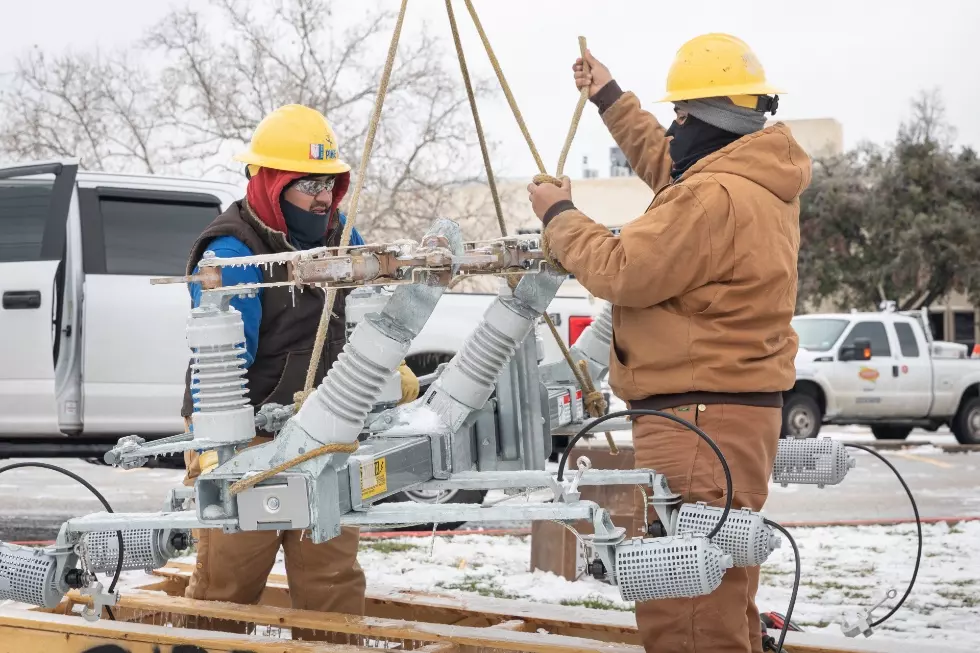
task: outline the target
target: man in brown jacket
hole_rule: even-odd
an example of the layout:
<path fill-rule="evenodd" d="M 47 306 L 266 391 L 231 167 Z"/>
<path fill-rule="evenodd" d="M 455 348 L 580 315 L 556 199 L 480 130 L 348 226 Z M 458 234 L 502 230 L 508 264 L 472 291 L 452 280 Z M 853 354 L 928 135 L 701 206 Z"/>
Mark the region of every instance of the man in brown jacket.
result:
<path fill-rule="evenodd" d="M 780 432 L 782 393 L 793 387 L 798 339 L 790 324 L 796 302 L 799 237 L 799 198 L 811 179 L 811 161 L 783 123 L 765 128 L 765 113 L 774 111 L 778 100 L 754 54 L 744 42 L 728 35 L 708 34 L 686 43 L 679 51 L 668 77 L 666 101 L 674 102 L 676 119 L 666 131 L 653 115 L 641 109 L 636 95 L 621 90 L 605 66 L 586 53 L 591 72 L 584 72 L 581 58 L 573 66 L 578 87 L 586 87 L 602 118 L 638 176 L 656 193 L 645 214 L 623 227 L 618 238 L 574 207 L 567 177 L 560 187 L 550 184 L 528 186 L 533 209 L 544 224 L 543 236 L 551 254 L 592 293 L 614 304 L 610 386 L 630 407 L 667 410 L 703 429 L 722 449 L 733 476 L 733 508 L 763 509 Z M 718 590 L 705 598 L 650 601 L 636 606 L 637 621 L 646 651 L 661 653 L 761 653 L 761 624 L 755 602 L 759 579 L 759 568 L 730 568 Z M 722 505 L 726 478 L 716 456 L 694 433 L 668 420 L 647 416 L 633 420 L 636 467 L 658 469 L 685 501 Z"/>

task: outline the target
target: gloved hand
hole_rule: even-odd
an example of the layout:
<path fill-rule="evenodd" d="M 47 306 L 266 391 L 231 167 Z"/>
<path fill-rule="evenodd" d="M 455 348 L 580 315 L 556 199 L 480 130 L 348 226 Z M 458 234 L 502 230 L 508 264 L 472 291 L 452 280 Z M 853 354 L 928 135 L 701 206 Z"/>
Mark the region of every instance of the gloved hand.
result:
<path fill-rule="evenodd" d="M 403 360 L 398 369 L 399 374 L 401 378 L 401 387 L 402 397 L 399 404 L 403 404 L 411 402 L 418 398 L 420 389 L 420 385 L 417 377 Z"/>

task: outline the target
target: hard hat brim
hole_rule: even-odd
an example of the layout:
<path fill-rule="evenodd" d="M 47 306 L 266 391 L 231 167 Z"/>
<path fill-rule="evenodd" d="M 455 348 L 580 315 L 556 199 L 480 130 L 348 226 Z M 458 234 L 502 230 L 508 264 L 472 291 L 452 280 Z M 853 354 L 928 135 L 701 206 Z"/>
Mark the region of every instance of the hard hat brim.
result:
<path fill-rule="evenodd" d="M 350 172 L 351 168 L 347 163 L 339 159 L 324 161 L 312 159 L 308 161 L 300 161 L 255 155 L 249 151 L 233 156 L 234 160 L 244 163 L 277 170 L 313 174 L 339 174 Z"/>
<path fill-rule="evenodd" d="M 782 95 L 786 93 L 777 87 L 763 83 L 761 84 L 746 84 L 723 87 L 716 87 L 680 90 L 668 93 L 656 102 L 661 103 L 700 99 L 746 95 L 772 95 L 777 94 Z"/>

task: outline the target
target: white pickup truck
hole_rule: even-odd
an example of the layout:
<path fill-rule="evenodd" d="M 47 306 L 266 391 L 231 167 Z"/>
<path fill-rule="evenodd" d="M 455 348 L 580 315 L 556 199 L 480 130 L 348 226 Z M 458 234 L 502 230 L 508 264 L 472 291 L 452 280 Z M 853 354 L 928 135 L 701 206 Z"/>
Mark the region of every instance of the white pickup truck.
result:
<path fill-rule="evenodd" d="M 244 186 L 193 179 L 80 172 L 76 161 L 64 160 L 0 167 L 0 456 L 97 456 L 122 436 L 135 433 L 150 439 L 183 431 L 180 413 L 184 376 L 190 353 L 185 342 L 185 324 L 191 304 L 184 285 L 150 285 L 150 277 L 184 275 L 187 254 L 193 241 L 216 216 L 244 194 Z M 446 294 L 410 351 L 409 364 L 421 376 L 450 358 L 476 325 L 495 294 Z M 598 310 L 576 282 L 569 281 L 549 308 L 565 341 L 574 340 Z M 550 334 L 545 340 L 547 358 L 561 355 Z"/>
<path fill-rule="evenodd" d="M 966 346 L 933 340 L 926 314 L 887 311 L 799 315 L 791 322 L 800 339 L 800 349 L 796 359 L 796 386 L 785 395 L 783 433 L 791 437 L 815 437 L 824 423 L 843 425 L 868 425 L 877 439 L 902 440 L 917 426 L 933 431 L 946 424 L 962 444 L 980 444 L 980 360 L 968 358 Z"/>

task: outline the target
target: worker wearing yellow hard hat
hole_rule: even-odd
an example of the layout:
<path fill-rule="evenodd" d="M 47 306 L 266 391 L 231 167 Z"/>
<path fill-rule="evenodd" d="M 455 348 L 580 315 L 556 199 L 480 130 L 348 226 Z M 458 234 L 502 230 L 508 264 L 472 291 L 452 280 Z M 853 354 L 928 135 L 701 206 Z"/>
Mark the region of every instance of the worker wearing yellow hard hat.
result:
<path fill-rule="evenodd" d="M 655 192 L 649 208 L 615 235 L 574 207 L 570 181 L 528 186 L 532 208 L 542 223 L 549 254 L 592 293 L 613 303 L 613 346 L 610 353 L 610 388 L 632 408 L 667 411 L 700 427 L 718 444 L 730 467 L 733 484 L 732 508 L 763 509 L 782 425 L 782 395 L 793 387 L 798 339 L 790 324 L 796 306 L 800 195 L 811 181 L 811 161 L 783 122 L 766 127 L 766 115 L 777 111 L 779 88 L 769 82 L 760 61 L 744 41 L 726 34 L 705 34 L 682 44 L 669 70 L 663 102 L 673 103 L 675 119 L 667 128 L 642 108 L 635 94 L 623 91 L 605 66 L 588 53 L 572 65 L 577 87 L 589 89 L 590 98 L 637 176 Z M 760 653 L 763 649 L 761 620 L 755 603 L 759 568 L 728 568 L 718 589 L 705 597 L 638 602 L 635 616 L 646 651 L 680 653 Z M 636 466 L 664 473 L 672 490 L 686 501 L 722 505 L 727 480 L 719 461 L 695 433 L 673 422 L 653 416 L 637 416 L 632 423 Z"/>
<path fill-rule="evenodd" d="M 350 166 L 341 158 L 336 135 L 326 118 L 313 108 L 292 104 L 275 110 L 259 123 L 246 150 L 234 158 L 246 164 L 247 194 L 212 222 L 192 246 L 186 271 L 193 275 L 206 250 L 220 257 L 240 257 L 338 245 L 346 218 L 338 209 L 350 183 Z M 198 531 L 197 564 L 185 594 L 190 598 L 257 604 L 281 546 L 284 551 L 291 599 L 294 608 L 364 615 L 365 576 L 357 562 L 359 535 L 357 528 L 344 528 L 339 536 L 318 545 L 300 531 L 254 531 L 228 534 L 216 529 Z M 256 409 L 268 403 L 289 404 L 303 390 L 326 293 L 319 288 L 292 295 L 286 287 L 262 287 L 255 296 L 232 298 L 231 303 L 241 314 L 245 336 L 244 358 L 249 399 Z M 341 351 L 345 341 L 345 291 L 338 292 L 315 378 L 322 379 Z M 222 267 L 223 285 L 285 282 L 285 266 Z M 190 484 L 200 474 L 209 472 L 219 463 L 213 451 L 187 453 L 185 483 Z M 403 361 L 400 371 L 403 403 L 417 398 L 419 381 Z M 195 408 L 195 394 L 188 371 L 182 414 L 189 425 Z M 294 628 L 293 639 L 324 639 L 327 635 Z M 250 445 L 266 443 L 276 434 L 259 431 Z M 243 625 L 236 622 L 220 622 L 213 625 L 220 630 L 239 630 Z M 197 306 L 201 297 L 200 284 L 191 283 L 192 306 Z M 350 244 L 365 244 L 355 229 Z"/>

